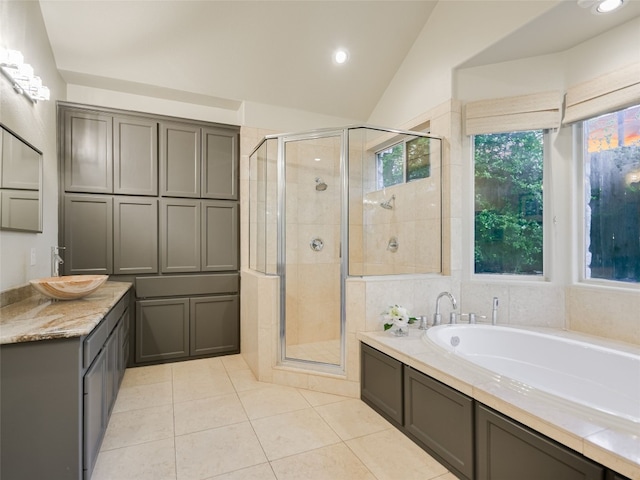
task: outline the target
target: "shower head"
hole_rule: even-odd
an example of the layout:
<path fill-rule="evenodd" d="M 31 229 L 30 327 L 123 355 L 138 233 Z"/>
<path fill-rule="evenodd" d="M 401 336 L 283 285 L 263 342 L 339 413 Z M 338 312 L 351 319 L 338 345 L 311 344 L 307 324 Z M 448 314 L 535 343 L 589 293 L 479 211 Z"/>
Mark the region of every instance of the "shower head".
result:
<path fill-rule="evenodd" d="M 379 203 L 380 206 L 385 209 L 389 209 L 390 210 L 394 208 L 395 202 L 395 194 L 391 196 L 389 200 L 382 202 Z"/>
<path fill-rule="evenodd" d="M 324 191 L 327 189 L 327 185 L 320 177 L 316 177 L 315 181 L 316 183 L 315 189 L 318 191 Z"/>

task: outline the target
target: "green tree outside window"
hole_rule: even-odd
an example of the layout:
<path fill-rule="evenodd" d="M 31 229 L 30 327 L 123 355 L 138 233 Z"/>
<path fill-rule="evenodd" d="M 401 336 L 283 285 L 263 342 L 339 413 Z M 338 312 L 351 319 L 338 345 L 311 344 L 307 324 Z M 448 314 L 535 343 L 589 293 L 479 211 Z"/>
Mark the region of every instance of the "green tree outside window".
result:
<path fill-rule="evenodd" d="M 475 182 L 475 230 L 474 253 L 475 273 L 541 275 L 543 270 L 543 172 L 544 154 L 542 130 L 529 131 L 478 135 L 474 137 Z"/>

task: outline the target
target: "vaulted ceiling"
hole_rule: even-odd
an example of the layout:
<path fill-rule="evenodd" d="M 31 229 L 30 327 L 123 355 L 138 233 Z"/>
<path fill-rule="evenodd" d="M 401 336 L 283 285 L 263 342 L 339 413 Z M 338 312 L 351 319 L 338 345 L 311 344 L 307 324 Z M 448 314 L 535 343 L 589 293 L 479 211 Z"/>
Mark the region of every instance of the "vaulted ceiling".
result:
<path fill-rule="evenodd" d="M 281 1 L 261 0 L 251 1 L 127 0 L 40 0 L 41 9 L 57 65 L 64 79 L 70 83 L 226 108 L 235 109 L 244 101 L 275 105 L 361 121 L 367 120 L 436 6 L 436 0 L 316 1 Z M 626 7 L 625 15 L 598 22 L 584 9 L 577 9 L 574 0 L 562 2 L 515 33 L 469 61 L 468 66 L 560 51 L 640 14 L 640 0 Z M 338 46 L 348 48 L 351 60 L 345 65 L 334 65 L 331 55 Z"/>

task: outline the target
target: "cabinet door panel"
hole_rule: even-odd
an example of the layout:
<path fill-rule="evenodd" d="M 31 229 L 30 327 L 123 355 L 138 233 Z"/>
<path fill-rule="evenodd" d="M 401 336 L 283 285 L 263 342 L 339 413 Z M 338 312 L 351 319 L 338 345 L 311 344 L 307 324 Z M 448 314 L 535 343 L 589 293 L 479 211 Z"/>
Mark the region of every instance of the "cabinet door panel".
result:
<path fill-rule="evenodd" d="M 107 414 L 105 398 L 106 390 L 106 350 L 103 349 L 87 372 L 84 377 L 84 406 L 84 456 L 83 467 L 86 472 L 85 478 L 90 478 L 94 466 L 97 458 L 103 435 L 107 425 Z"/>
<path fill-rule="evenodd" d="M 159 202 L 161 207 L 160 224 L 161 246 L 161 269 L 162 273 L 185 272 L 195 272 L 200 270 L 201 258 L 201 220 L 200 215 L 201 203 L 197 200 L 163 199 Z"/>
<path fill-rule="evenodd" d="M 136 195 L 157 195 L 158 189 L 158 157 L 157 153 L 158 135 L 158 123 L 150 119 L 134 117 L 115 117 L 113 126 L 114 132 L 113 150 L 114 162 L 114 193 Z"/>
<path fill-rule="evenodd" d="M 531 480 L 550 479 L 575 480 L 599 480 L 603 478 L 604 472 L 602 467 L 558 444 L 496 413 L 477 403 L 476 408 L 476 432 L 477 476 L 478 480 L 505 479 Z"/>
<path fill-rule="evenodd" d="M 144 197 L 114 197 L 114 274 L 158 273 L 158 206 L 157 199 Z"/>
<path fill-rule="evenodd" d="M 65 263 L 62 265 L 66 274 L 111 274 L 113 270 L 113 221 L 113 203 L 111 197 L 92 195 L 66 195 L 64 213 L 65 235 L 64 242 L 66 249 L 63 253 Z"/>
<path fill-rule="evenodd" d="M 239 303 L 237 294 L 232 296 L 202 297 L 190 299 L 191 330 L 190 335 L 190 351 L 191 355 L 234 353 L 239 352 Z"/>
<path fill-rule="evenodd" d="M 203 201 L 202 208 L 202 271 L 215 271 L 238 270 L 238 204 L 234 202 L 225 202 Z"/>
<path fill-rule="evenodd" d="M 404 385 L 405 418 L 404 423 L 407 434 L 462 478 L 473 479 L 473 400 L 449 387 L 417 371 L 405 366 Z"/>
<path fill-rule="evenodd" d="M 189 299 L 167 299 L 165 300 L 145 300 L 136 302 L 136 345 L 135 354 L 137 362 L 142 362 L 180 358 L 189 356 Z"/>
<path fill-rule="evenodd" d="M 65 190 L 75 192 L 100 193 L 113 193 L 112 124 L 112 117 L 105 114 L 64 110 L 64 145 L 63 154 L 65 173 Z"/>
<path fill-rule="evenodd" d="M 361 344 L 361 399 L 377 411 L 398 428 L 402 428 L 403 420 L 403 376 L 402 363 L 384 354 L 365 344 Z"/>
<path fill-rule="evenodd" d="M 202 132 L 203 139 L 202 186 L 202 197 L 232 200 L 238 200 L 238 138 L 237 133 L 208 128 L 204 128 Z"/>
<path fill-rule="evenodd" d="M 179 197 L 200 197 L 201 185 L 201 134 L 200 127 L 187 124 L 162 122 L 160 126 L 161 195 Z"/>

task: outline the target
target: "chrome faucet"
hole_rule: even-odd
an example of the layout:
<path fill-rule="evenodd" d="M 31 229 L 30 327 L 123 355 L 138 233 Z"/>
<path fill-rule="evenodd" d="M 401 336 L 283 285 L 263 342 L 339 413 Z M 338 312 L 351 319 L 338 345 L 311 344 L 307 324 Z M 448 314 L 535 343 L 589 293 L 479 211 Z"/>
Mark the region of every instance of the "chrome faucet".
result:
<path fill-rule="evenodd" d="M 497 324 L 498 310 L 498 297 L 493 297 L 492 310 L 492 314 L 491 321 L 492 325 L 496 325 Z"/>
<path fill-rule="evenodd" d="M 60 265 L 64 263 L 64 261 L 59 254 L 60 250 L 64 250 L 65 247 L 54 246 L 50 248 L 52 257 L 51 262 L 51 276 L 54 277 L 60 276 Z"/>
<path fill-rule="evenodd" d="M 455 298 L 451 293 L 447 292 L 443 292 L 438 295 L 436 302 L 436 307 L 435 312 L 433 316 L 433 326 L 441 325 L 440 300 L 442 297 L 447 296 L 451 301 L 454 311 L 457 307 L 457 302 Z"/>

